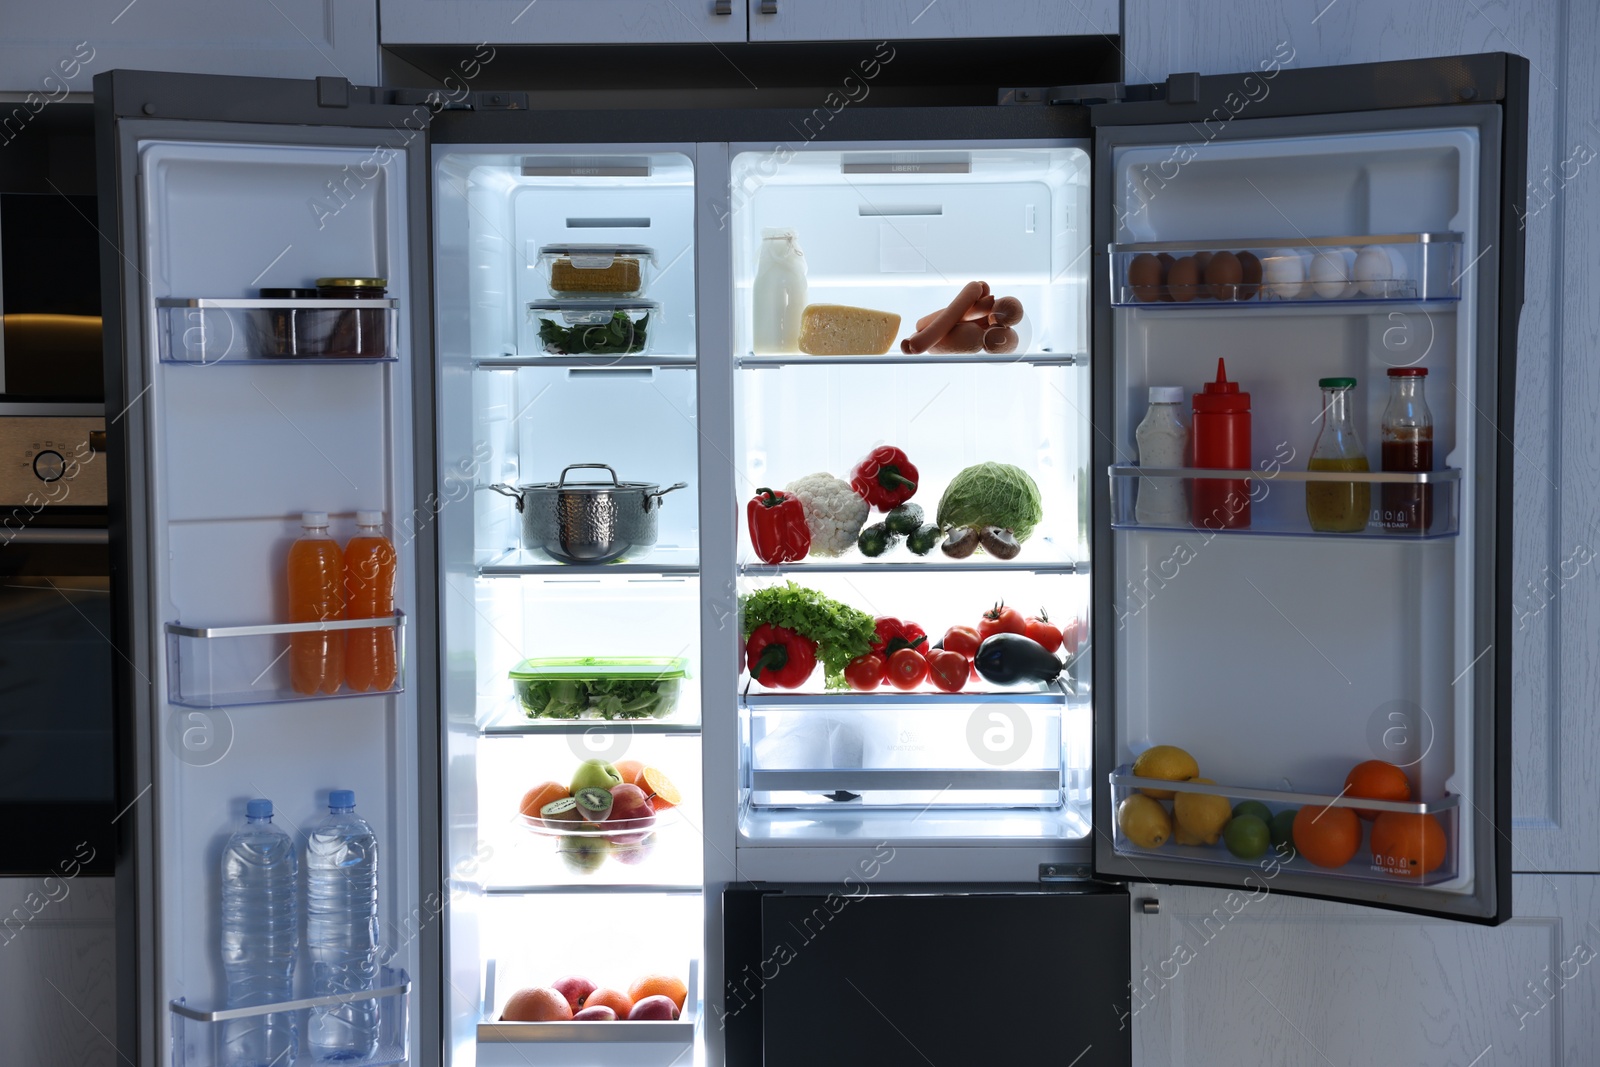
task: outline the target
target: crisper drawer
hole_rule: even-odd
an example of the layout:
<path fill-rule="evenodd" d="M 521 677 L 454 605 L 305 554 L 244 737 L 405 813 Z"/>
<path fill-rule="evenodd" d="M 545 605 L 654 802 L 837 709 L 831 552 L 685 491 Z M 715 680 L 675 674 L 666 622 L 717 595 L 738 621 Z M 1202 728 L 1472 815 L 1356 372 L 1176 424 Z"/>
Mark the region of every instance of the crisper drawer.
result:
<path fill-rule="evenodd" d="M 752 808 L 829 809 L 849 803 L 888 809 L 1058 807 L 1076 784 L 1074 768 L 1087 762 L 1087 751 L 1076 760 L 1063 743 L 1064 694 L 1049 692 L 971 695 L 957 702 L 928 695 L 926 701 L 855 696 L 846 707 L 840 698 L 822 695 L 808 702 L 804 697 L 748 698 L 749 800 Z"/>

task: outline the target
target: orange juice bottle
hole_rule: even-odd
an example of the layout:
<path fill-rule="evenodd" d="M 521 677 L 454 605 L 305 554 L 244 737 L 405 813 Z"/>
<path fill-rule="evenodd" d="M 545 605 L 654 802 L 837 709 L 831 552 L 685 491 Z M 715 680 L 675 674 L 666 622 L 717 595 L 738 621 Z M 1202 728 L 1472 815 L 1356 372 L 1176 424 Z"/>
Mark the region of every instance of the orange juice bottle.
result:
<path fill-rule="evenodd" d="M 357 534 L 346 544 L 344 588 L 347 618 L 385 618 L 393 615 L 397 559 L 394 545 L 381 533 L 382 511 L 357 511 Z M 397 674 L 395 631 L 392 627 L 347 630 L 345 653 L 345 681 L 355 691 L 387 691 L 394 686 Z"/>
<path fill-rule="evenodd" d="M 344 618 L 343 555 L 338 545 L 328 534 L 327 513 L 307 511 L 302 516 L 303 535 L 290 547 L 287 566 L 290 622 L 332 621 Z M 344 679 L 344 633 L 335 630 L 291 634 L 289 661 L 291 684 L 295 692 L 307 695 L 336 693 Z"/>

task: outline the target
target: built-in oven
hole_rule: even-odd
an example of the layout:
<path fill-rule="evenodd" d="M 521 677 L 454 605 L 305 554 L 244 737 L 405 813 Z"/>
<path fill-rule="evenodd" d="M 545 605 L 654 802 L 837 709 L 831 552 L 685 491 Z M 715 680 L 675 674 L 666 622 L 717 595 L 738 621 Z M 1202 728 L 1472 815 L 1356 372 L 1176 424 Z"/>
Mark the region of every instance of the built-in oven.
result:
<path fill-rule="evenodd" d="M 78 403 L 0 403 L 0 826 L 5 826 L 0 875 L 111 874 L 116 818 L 112 619 L 106 494 L 105 417 L 102 405 Z"/>

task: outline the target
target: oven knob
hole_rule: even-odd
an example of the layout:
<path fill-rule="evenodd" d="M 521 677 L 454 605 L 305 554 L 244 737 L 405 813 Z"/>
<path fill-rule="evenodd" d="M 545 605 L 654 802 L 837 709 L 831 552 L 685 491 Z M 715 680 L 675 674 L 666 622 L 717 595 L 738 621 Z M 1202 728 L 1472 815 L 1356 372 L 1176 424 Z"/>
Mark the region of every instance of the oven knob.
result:
<path fill-rule="evenodd" d="M 61 479 L 65 473 L 65 461 L 61 454 L 52 450 L 43 450 L 36 455 L 33 464 L 34 473 L 42 480 L 46 482 L 53 482 Z"/>

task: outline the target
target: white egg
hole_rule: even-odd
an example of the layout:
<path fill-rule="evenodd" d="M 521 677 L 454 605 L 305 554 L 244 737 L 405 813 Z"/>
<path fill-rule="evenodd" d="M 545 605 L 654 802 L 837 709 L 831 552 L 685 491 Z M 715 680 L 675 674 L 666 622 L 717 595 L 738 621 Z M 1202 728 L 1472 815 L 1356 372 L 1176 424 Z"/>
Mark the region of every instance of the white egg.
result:
<path fill-rule="evenodd" d="M 1306 276 L 1306 264 L 1300 253 L 1292 249 L 1277 249 L 1261 256 L 1263 287 L 1263 292 L 1277 299 L 1296 299 L 1301 296 Z"/>
<path fill-rule="evenodd" d="M 1370 246 L 1360 251 L 1356 257 L 1354 267 L 1354 278 L 1362 294 L 1375 297 L 1383 297 L 1397 295 L 1402 285 L 1405 271 L 1398 253 L 1388 246 Z"/>
<path fill-rule="evenodd" d="M 1335 248 L 1318 251 L 1312 260 L 1309 273 L 1312 287 L 1317 296 L 1327 299 L 1336 299 L 1354 294 L 1356 287 L 1351 280 L 1354 257 L 1352 250 Z"/>

